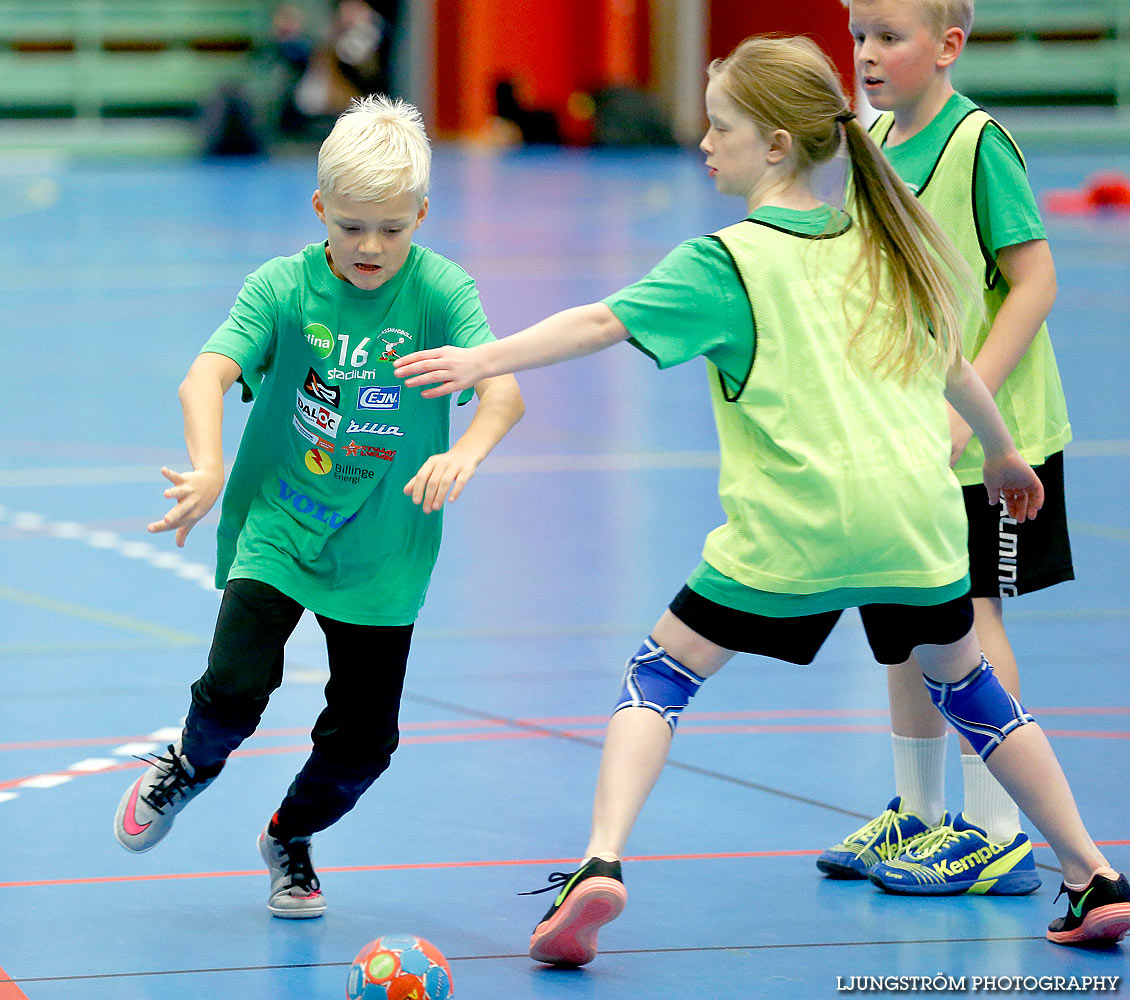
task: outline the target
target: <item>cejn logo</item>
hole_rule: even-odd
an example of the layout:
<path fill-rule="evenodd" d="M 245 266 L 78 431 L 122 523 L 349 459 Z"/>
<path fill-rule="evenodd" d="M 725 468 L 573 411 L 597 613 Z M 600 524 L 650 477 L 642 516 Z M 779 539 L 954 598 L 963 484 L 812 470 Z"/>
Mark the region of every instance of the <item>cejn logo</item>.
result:
<path fill-rule="evenodd" d="M 340 406 L 341 387 L 337 386 L 332 386 L 325 383 L 314 369 L 310 368 L 303 386 L 304 391 L 311 397 L 323 403 L 336 407 Z"/>
<path fill-rule="evenodd" d="M 401 385 L 392 386 L 367 386 L 358 390 L 358 397 L 357 408 L 368 410 L 395 410 L 399 409 Z"/>
<path fill-rule="evenodd" d="M 336 438 L 341 419 L 339 414 L 317 403 L 312 402 L 304 397 L 301 391 L 296 390 L 298 415 L 309 425 L 316 428 L 332 438 Z"/>

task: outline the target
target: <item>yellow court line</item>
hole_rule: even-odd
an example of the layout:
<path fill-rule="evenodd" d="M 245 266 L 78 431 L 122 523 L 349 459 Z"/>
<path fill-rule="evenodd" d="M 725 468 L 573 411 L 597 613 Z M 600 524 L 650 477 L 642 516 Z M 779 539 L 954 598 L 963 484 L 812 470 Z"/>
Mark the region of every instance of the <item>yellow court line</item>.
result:
<path fill-rule="evenodd" d="M 151 623 L 128 616 L 120 615 L 0 585 L 0 599 L 106 625 L 157 638 L 172 645 L 183 646 L 204 644 L 205 640 L 197 636 Z"/>

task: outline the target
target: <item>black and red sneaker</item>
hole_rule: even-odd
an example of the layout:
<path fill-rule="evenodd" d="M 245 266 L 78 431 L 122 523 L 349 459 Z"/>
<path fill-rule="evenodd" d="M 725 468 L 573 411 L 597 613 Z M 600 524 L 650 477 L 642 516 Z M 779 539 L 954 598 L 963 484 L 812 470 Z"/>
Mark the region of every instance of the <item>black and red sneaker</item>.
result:
<path fill-rule="evenodd" d="M 627 892 L 622 882 L 620 861 L 609 862 L 595 857 L 586 861 L 575 873 L 554 872 L 549 875 L 550 885 L 527 894 L 534 894 L 560 889 L 553 904 L 532 933 L 529 949 L 530 957 L 537 961 L 553 965 L 580 966 L 592 961 L 597 953 L 597 937 L 600 927 L 619 916 L 626 902 Z"/>
<path fill-rule="evenodd" d="M 1124 874 L 1116 880 L 1095 873 L 1084 889 L 1076 890 L 1062 885 L 1056 900 L 1064 893 L 1068 895 L 1069 907 L 1066 916 L 1051 921 L 1047 933 L 1047 939 L 1057 944 L 1070 945 L 1098 942 L 1114 943 L 1122 939 L 1130 929 L 1130 886 Z"/>

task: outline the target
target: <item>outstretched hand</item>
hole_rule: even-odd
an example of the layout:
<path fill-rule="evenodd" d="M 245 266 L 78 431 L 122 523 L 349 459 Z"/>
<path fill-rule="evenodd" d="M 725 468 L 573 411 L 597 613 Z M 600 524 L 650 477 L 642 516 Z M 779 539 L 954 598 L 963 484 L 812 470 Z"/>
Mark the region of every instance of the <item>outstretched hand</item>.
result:
<path fill-rule="evenodd" d="M 163 495 L 167 498 L 177 500 L 175 505 L 161 520 L 148 524 L 148 532 L 153 533 L 175 530 L 175 545 L 183 547 L 189 532 L 195 524 L 205 516 L 214 504 L 223 488 L 223 476 L 201 470 L 192 470 L 182 474 L 162 466 L 161 474 L 174 485 L 165 490 Z"/>
<path fill-rule="evenodd" d="M 440 510 L 446 501 L 454 503 L 474 474 L 479 464 L 477 460 L 457 448 L 453 448 L 446 452 L 435 455 L 426 460 L 417 473 L 408 482 L 402 491 L 412 498 L 413 503 L 422 506 L 423 513 L 427 514 Z"/>
<path fill-rule="evenodd" d="M 984 461 L 984 482 L 990 505 L 994 505 L 1003 500 L 1009 515 L 1019 523 L 1035 518 L 1044 502 L 1044 488 L 1038 477 L 1029 465 L 1015 450 L 1001 458 Z"/>
<path fill-rule="evenodd" d="M 422 391 L 421 396 L 425 398 L 433 398 L 449 394 L 473 387 L 484 377 L 482 367 L 475 360 L 475 349 L 460 348 L 448 345 L 444 347 L 411 353 L 394 361 L 394 374 L 409 387 L 432 385 L 436 387 Z"/>

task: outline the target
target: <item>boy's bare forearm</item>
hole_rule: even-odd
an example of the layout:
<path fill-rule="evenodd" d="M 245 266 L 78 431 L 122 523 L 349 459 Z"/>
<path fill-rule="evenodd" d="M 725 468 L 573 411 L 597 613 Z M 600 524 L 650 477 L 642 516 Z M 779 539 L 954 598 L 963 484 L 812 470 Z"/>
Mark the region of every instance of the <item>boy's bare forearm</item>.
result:
<path fill-rule="evenodd" d="M 193 469 L 223 476 L 223 447 L 222 440 L 223 396 L 240 374 L 239 366 L 233 361 L 221 355 L 203 354 L 196 359 L 178 390 L 178 396 L 183 409 L 185 442 Z"/>
<path fill-rule="evenodd" d="M 1009 289 L 985 341 L 973 362 L 976 371 L 994 396 L 1028 350 L 1053 306 L 1057 291 L 1055 269 L 1046 240 L 1036 240 L 1002 249 L 998 255 L 998 265 Z"/>
<path fill-rule="evenodd" d="M 503 375 L 484 380 L 477 388 L 479 398 L 476 407 L 476 411 L 467 429 L 454 446 L 474 456 L 476 461 L 483 460 L 524 415 L 524 404 L 515 378 L 511 375 Z"/>

